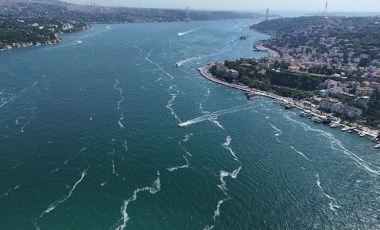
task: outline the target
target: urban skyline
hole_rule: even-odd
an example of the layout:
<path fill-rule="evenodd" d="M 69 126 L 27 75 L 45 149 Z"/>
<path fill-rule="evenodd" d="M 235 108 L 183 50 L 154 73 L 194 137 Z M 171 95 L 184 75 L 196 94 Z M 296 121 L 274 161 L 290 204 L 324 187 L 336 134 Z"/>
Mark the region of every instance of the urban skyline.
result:
<path fill-rule="evenodd" d="M 96 3 L 96 5 L 111 6 L 143 7 L 152 8 L 184 8 L 189 7 L 193 9 L 216 10 L 234 10 L 255 11 L 264 10 L 268 8 L 272 10 L 279 11 L 324 11 L 326 2 L 325 0 L 311 0 L 306 2 L 301 0 L 287 0 L 283 1 L 279 4 L 278 0 L 268 0 L 264 2 L 244 0 L 229 1 L 225 0 L 220 0 L 217 4 L 213 1 L 206 1 L 196 0 L 192 1 L 176 0 L 163 0 L 158 2 L 150 0 L 133 0 L 129 1 L 119 0 L 90 0 L 92 1 L 84 0 L 67 0 L 67 2 L 82 4 Z M 353 1 L 335 0 L 330 0 L 328 5 L 329 11 L 340 12 L 380 12 L 380 1 L 374 0 Z"/>

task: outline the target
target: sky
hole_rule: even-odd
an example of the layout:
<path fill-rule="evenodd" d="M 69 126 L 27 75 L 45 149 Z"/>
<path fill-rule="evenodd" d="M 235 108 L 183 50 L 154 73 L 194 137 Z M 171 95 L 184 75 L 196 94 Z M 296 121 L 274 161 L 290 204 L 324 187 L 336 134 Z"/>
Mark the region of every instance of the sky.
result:
<path fill-rule="evenodd" d="M 326 0 L 245 0 L 64 0 L 64 1 L 81 4 L 86 4 L 95 3 L 96 5 L 111 6 L 143 7 L 158 8 L 184 8 L 187 6 L 193 9 L 214 10 L 235 10 L 252 11 L 254 12 L 269 8 L 276 11 L 282 10 L 283 11 L 312 11 L 319 12 L 324 10 L 326 2 Z M 328 11 L 335 12 L 380 12 L 380 0 L 328 0 Z"/>

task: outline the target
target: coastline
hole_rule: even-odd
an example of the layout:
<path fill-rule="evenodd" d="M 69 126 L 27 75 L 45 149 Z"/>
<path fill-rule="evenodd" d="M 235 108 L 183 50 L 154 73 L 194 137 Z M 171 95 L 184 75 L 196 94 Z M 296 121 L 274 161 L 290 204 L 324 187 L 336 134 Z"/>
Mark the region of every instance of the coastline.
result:
<path fill-rule="evenodd" d="M 60 44 L 62 39 L 60 38 L 58 34 L 57 34 L 56 38 L 44 41 L 38 42 L 20 42 L 12 43 L 11 45 L 7 45 L 2 48 L 0 48 L 0 53 L 15 49 L 32 47 L 36 47 L 52 45 L 58 45 Z M 89 29 L 90 27 L 91 29 L 91 25 L 88 25 L 86 26 L 71 32 L 62 32 L 61 35 L 64 34 L 68 34 L 72 33 L 81 32 Z"/>
<path fill-rule="evenodd" d="M 332 120 L 338 124 L 340 128 L 351 130 L 360 133 L 364 134 L 370 137 L 373 141 L 377 138 L 379 134 L 379 130 L 373 130 L 367 127 L 362 127 L 364 128 L 359 129 L 350 125 L 346 125 L 341 123 L 341 119 L 338 118 L 326 113 L 320 111 L 314 108 L 309 108 L 302 104 L 302 102 L 296 101 L 291 98 L 282 97 L 273 93 L 257 90 L 244 85 L 231 83 L 226 82 L 215 77 L 209 71 L 213 63 L 209 63 L 209 64 L 203 67 L 198 68 L 198 70 L 203 77 L 215 83 L 219 84 L 242 91 L 249 95 L 260 96 L 269 98 L 291 106 L 292 108 L 296 108 L 313 116 L 322 119 L 328 117 L 332 118 Z"/>

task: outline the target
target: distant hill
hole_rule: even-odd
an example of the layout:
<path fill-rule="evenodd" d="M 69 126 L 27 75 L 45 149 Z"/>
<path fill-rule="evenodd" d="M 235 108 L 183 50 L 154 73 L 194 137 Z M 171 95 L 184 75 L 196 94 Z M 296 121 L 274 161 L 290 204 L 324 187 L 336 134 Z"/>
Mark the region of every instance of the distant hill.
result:
<path fill-rule="evenodd" d="M 41 17 L 80 21 L 92 23 L 129 23 L 152 22 L 160 22 L 183 21 L 187 20 L 185 9 L 157 9 L 141 8 L 119 7 L 107 7 L 82 5 L 67 3 L 62 1 L 54 0 L 0 0 L 0 15 L 21 18 L 36 18 Z M 207 11 L 191 10 L 190 13 L 191 20 L 210 20 L 233 19 L 244 18 L 249 19 L 258 18 L 262 18 L 266 15 L 258 13 L 235 12 L 229 11 Z"/>

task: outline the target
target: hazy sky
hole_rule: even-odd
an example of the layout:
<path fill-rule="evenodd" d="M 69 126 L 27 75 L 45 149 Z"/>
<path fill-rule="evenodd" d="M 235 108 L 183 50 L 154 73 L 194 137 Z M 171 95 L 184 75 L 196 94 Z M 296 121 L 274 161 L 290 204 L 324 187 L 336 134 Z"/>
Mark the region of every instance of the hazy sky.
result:
<path fill-rule="evenodd" d="M 183 8 L 187 6 L 194 9 L 223 10 L 233 10 L 256 11 L 268 8 L 275 10 L 283 10 L 290 11 L 288 10 L 305 11 L 320 11 L 324 10 L 326 0 L 249 0 L 65 0 L 69 2 L 85 4 L 92 2 L 98 5 L 117 6 L 145 7 L 160 8 Z M 380 12 L 380 0 L 329 0 L 329 11 L 339 11 L 362 12 Z"/>

